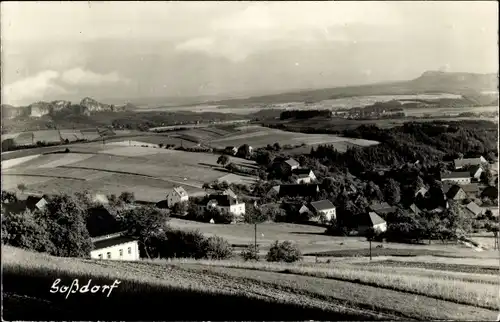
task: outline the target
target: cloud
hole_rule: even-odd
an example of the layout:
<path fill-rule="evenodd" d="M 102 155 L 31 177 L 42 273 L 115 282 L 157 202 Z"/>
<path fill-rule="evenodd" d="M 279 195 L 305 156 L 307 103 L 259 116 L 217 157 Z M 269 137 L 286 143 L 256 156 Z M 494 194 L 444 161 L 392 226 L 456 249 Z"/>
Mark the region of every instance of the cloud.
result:
<path fill-rule="evenodd" d="M 16 105 L 28 104 L 40 100 L 48 98 L 53 99 L 59 95 L 77 93 L 81 87 L 100 87 L 104 85 L 121 84 L 127 84 L 131 82 L 129 79 L 121 77 L 117 72 L 113 72 L 106 74 L 101 74 L 80 68 L 74 68 L 61 72 L 51 70 L 46 70 L 39 73 L 14 82 L 5 86 L 2 95 L 5 102 Z"/>
<path fill-rule="evenodd" d="M 113 72 L 106 74 L 100 74 L 87 70 L 80 68 L 73 68 L 62 73 L 61 80 L 66 83 L 72 85 L 87 85 L 94 86 L 103 84 L 122 83 L 129 83 L 130 80 L 121 77 L 117 72 Z"/>
<path fill-rule="evenodd" d="M 11 104 L 21 104 L 26 103 L 31 100 L 38 100 L 48 95 L 55 95 L 66 94 L 68 91 L 64 88 L 56 84 L 55 81 L 61 76 L 57 71 L 48 70 L 38 73 L 38 74 L 15 82 L 10 84 L 6 85 L 2 92 L 3 100 Z"/>

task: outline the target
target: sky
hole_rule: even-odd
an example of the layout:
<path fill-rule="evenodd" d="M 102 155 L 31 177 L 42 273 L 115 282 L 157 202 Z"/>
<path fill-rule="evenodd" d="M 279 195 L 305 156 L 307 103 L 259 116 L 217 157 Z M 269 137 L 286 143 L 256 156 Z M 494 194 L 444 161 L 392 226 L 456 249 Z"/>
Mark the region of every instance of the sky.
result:
<path fill-rule="evenodd" d="M 128 101 L 154 97 L 163 98 L 217 95 L 224 97 L 255 95 L 301 89 L 322 88 L 416 78 L 427 70 L 482 73 L 498 73 L 498 7 L 496 1 L 428 1 L 408 2 L 400 1 L 374 2 L 334 1 L 320 2 L 93 2 L 1 2 L 1 27 L 2 103 L 21 105 L 43 100 L 68 99 L 76 102 L 87 96 L 102 100 Z"/>

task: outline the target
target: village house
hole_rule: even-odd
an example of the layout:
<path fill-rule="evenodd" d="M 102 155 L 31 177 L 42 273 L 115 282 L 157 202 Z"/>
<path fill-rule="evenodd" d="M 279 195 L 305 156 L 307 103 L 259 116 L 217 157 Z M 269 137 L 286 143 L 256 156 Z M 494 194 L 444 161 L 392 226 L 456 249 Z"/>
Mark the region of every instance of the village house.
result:
<path fill-rule="evenodd" d="M 380 215 L 386 215 L 394 212 L 398 209 L 396 207 L 392 206 L 385 202 L 380 203 L 378 202 L 374 202 L 369 205 L 369 210 L 376 213 Z"/>
<path fill-rule="evenodd" d="M 167 195 L 167 204 L 168 208 L 174 207 L 173 206 L 177 203 L 182 202 L 186 202 L 190 199 L 187 193 L 183 187 L 179 186 L 177 186 L 172 189 Z"/>
<path fill-rule="evenodd" d="M 454 161 L 454 165 L 455 169 L 460 169 L 464 167 L 464 166 L 473 165 L 473 166 L 478 165 L 486 164 L 489 162 L 483 157 L 481 156 L 477 158 L 469 158 L 455 159 Z"/>
<path fill-rule="evenodd" d="M 482 214 L 483 214 L 484 210 L 479 206 L 475 203 L 471 201 L 471 202 L 466 205 L 466 209 L 470 211 L 473 215 L 477 217 L 478 216 Z"/>
<path fill-rule="evenodd" d="M 26 200 L 26 207 L 32 211 L 37 210 L 43 210 L 47 204 L 47 200 L 46 199 L 42 197 L 32 196 L 28 196 L 28 197 Z"/>
<path fill-rule="evenodd" d="M 235 154 L 239 151 L 238 150 L 236 147 L 232 146 L 227 146 L 224 150 L 225 153 L 232 155 L 237 155 Z"/>
<path fill-rule="evenodd" d="M 445 193 L 447 198 L 447 199 L 456 200 L 462 200 L 467 198 L 468 197 L 467 193 L 463 190 L 461 186 L 457 185 L 453 185 L 449 187 Z M 444 189 L 444 184 L 443 187 Z"/>
<path fill-rule="evenodd" d="M 209 210 L 215 208 L 222 212 L 231 213 L 236 216 L 243 216 L 245 213 L 245 203 L 227 194 L 212 194 L 207 196 L 198 204 L 198 208 L 202 211 Z"/>
<path fill-rule="evenodd" d="M 237 197 L 236 193 L 232 190 L 228 188 L 228 189 L 225 190 L 220 193 L 220 194 L 229 196 L 235 199 L 237 199 Z"/>
<path fill-rule="evenodd" d="M 444 182 L 453 182 L 459 184 L 470 184 L 471 182 L 471 177 L 469 172 L 452 172 L 450 173 L 441 175 L 441 181 Z"/>
<path fill-rule="evenodd" d="M 416 215 L 418 215 L 423 212 L 416 206 L 416 204 L 412 203 L 409 207 L 410 212 Z"/>
<path fill-rule="evenodd" d="M 292 174 L 297 176 L 295 183 L 299 184 L 304 183 L 311 183 L 311 182 L 316 180 L 316 177 L 314 173 L 311 169 L 307 169 L 297 168 L 293 170 L 292 169 Z"/>
<path fill-rule="evenodd" d="M 91 239 L 94 245 L 94 249 L 91 251 L 90 255 L 92 259 L 126 260 L 132 261 L 140 259 L 139 246 L 138 241 L 130 237 L 125 236 L 120 232 L 118 233 L 96 237 Z"/>
<path fill-rule="evenodd" d="M 272 187 L 268 193 L 268 196 L 289 197 L 315 197 L 319 192 L 319 184 L 285 184 Z"/>
<path fill-rule="evenodd" d="M 428 192 L 428 189 L 424 188 L 426 187 L 421 187 L 420 189 L 416 191 L 414 197 L 417 198 L 421 198 L 425 197 Z"/>
<path fill-rule="evenodd" d="M 315 201 L 310 203 L 311 208 L 313 212 L 316 216 L 320 217 L 323 215 L 326 221 L 329 221 L 333 219 L 336 219 L 336 207 L 328 200 L 318 200 L 320 201 Z"/>
<path fill-rule="evenodd" d="M 368 213 L 363 213 L 358 216 L 358 234 L 360 235 L 364 235 L 369 228 L 373 228 L 376 231 L 381 232 L 385 232 L 387 229 L 387 224 L 385 220 L 384 220 L 378 215 L 374 212 L 366 212 Z"/>
<path fill-rule="evenodd" d="M 479 185 L 476 183 L 473 183 L 469 184 L 464 184 L 460 185 L 460 186 L 470 199 L 478 196 L 480 189 L 479 190 Z"/>
<path fill-rule="evenodd" d="M 481 165 L 473 165 L 475 166 L 471 166 L 469 170 L 470 174 L 471 177 L 477 180 L 479 180 L 483 171 Z"/>
<path fill-rule="evenodd" d="M 291 158 L 287 160 L 286 159 L 283 164 L 286 169 L 291 173 L 292 173 L 292 171 L 299 168 L 300 166 L 299 162 Z"/>

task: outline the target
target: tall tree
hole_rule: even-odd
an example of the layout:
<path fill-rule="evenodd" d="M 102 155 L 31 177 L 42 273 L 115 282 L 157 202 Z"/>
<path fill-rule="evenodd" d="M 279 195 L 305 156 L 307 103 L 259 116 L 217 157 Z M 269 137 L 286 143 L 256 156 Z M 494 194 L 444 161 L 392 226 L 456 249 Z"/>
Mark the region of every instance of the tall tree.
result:
<path fill-rule="evenodd" d="M 392 205 L 398 204 L 400 201 L 401 197 L 401 193 L 399 183 L 394 180 L 394 179 L 390 178 L 386 183 L 384 189 L 385 194 L 385 198 L 388 203 Z"/>
<path fill-rule="evenodd" d="M 51 197 L 43 211 L 35 214 L 42 220 L 44 220 L 51 240 L 54 245 L 54 249 L 53 254 L 57 256 L 66 257 L 88 257 L 93 246 L 86 226 L 86 209 L 74 197 L 66 195 L 60 195 Z"/>
<path fill-rule="evenodd" d="M 224 167 L 228 164 L 230 160 L 228 156 L 223 154 L 222 156 L 221 154 L 217 160 L 217 164 L 219 164 L 223 166 Z"/>

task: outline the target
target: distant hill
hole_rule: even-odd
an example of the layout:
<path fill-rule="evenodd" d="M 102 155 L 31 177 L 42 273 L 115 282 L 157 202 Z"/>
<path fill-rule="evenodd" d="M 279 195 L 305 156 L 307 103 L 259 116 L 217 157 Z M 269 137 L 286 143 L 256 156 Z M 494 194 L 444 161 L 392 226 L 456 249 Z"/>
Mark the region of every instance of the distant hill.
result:
<path fill-rule="evenodd" d="M 89 115 L 101 112 L 116 112 L 131 111 L 137 108 L 133 105 L 129 103 L 122 106 L 118 106 L 102 103 L 86 96 L 79 104 L 73 104 L 69 101 L 58 100 L 50 102 L 39 102 L 33 103 L 27 106 L 16 107 L 11 105 L 2 104 L 1 109 L 3 119 L 28 118 L 40 118 L 46 115 L 56 116 L 71 115 Z"/>
<path fill-rule="evenodd" d="M 358 96 L 391 95 L 427 94 L 436 93 L 447 93 L 475 97 L 483 96 L 483 92 L 498 92 L 498 76 L 494 74 L 457 73 L 433 71 L 427 71 L 414 80 L 364 85 L 300 91 L 238 99 L 221 100 L 209 102 L 211 104 L 216 104 L 232 106 L 251 104 L 265 104 L 295 102 L 316 102 L 331 99 Z M 490 94 L 486 101 L 490 100 L 492 95 Z"/>

